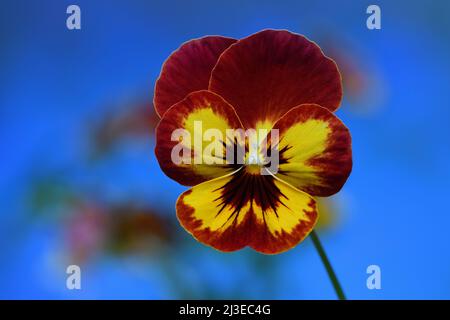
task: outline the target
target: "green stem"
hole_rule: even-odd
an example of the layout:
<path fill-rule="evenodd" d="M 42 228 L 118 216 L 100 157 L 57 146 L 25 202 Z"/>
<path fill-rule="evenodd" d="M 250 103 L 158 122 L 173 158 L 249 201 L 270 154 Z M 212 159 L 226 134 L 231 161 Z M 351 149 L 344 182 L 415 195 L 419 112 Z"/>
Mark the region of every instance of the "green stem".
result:
<path fill-rule="evenodd" d="M 338 279 L 328 258 L 316 233 L 314 230 L 310 233 L 311 238 L 318 253 L 324 265 L 330 279 L 333 285 L 335 291 L 337 295 L 340 300 L 346 300 L 346 298 Z"/>

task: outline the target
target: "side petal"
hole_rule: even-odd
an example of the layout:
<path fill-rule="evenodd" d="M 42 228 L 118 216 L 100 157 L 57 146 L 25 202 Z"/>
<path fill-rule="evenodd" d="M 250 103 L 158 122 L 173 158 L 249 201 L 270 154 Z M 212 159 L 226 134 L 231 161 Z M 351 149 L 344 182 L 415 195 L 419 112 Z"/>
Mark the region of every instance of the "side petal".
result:
<path fill-rule="evenodd" d="M 156 129 L 156 142 L 155 153 L 161 168 L 169 177 L 184 185 L 193 185 L 228 174 L 236 169 L 240 162 L 235 159 L 230 160 L 226 158 L 229 146 L 234 148 L 238 140 L 231 136 L 228 129 L 240 129 L 242 125 L 232 106 L 216 94 L 208 91 L 202 90 L 190 94 L 181 101 L 171 107 L 164 115 Z"/>
<path fill-rule="evenodd" d="M 185 43 L 178 49 L 172 53 L 163 65 L 160 75 L 155 85 L 154 96 L 154 104 L 156 112 L 161 116 L 174 104 L 182 100 L 189 93 L 200 90 L 207 89 L 211 72 L 218 58 L 223 51 L 237 40 L 219 36 L 208 36 L 202 38 L 189 41 Z"/>
<path fill-rule="evenodd" d="M 346 126 L 332 113 L 326 109 L 314 104 L 304 104 L 292 109 L 276 122 L 273 129 L 279 129 L 279 143 L 277 148 L 279 155 L 279 167 L 276 176 L 294 186 L 314 196 L 329 196 L 338 192 L 347 180 L 352 168 L 351 136 Z"/>
<path fill-rule="evenodd" d="M 223 52 L 212 72 L 209 86 L 209 90 L 216 92 L 233 105 L 243 124 L 247 128 L 269 127 L 281 116 L 293 107 L 306 103 L 313 103 L 318 104 L 332 111 L 336 110 L 340 104 L 342 97 L 342 87 L 340 74 L 334 61 L 325 56 L 318 46 L 303 36 L 286 31 L 276 30 L 265 30 L 240 40 Z"/>
<path fill-rule="evenodd" d="M 305 238 L 313 228 L 317 220 L 317 209 L 315 200 L 305 193 L 270 175 L 264 176 L 245 173 L 245 168 L 226 176 L 211 180 L 195 186 L 181 195 L 176 204 L 178 218 L 183 227 L 199 241 L 222 251 L 234 251 L 249 246 L 259 252 L 267 254 L 276 254 L 287 250 L 295 246 Z"/>

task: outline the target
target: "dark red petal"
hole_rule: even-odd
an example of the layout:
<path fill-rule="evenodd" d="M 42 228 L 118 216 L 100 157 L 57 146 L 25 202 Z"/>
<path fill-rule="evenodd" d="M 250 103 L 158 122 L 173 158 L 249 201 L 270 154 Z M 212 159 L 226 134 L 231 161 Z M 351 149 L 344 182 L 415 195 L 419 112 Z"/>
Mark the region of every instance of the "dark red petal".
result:
<path fill-rule="evenodd" d="M 183 44 L 180 48 L 173 52 L 165 62 L 162 68 L 161 74 L 156 82 L 154 94 L 154 103 L 155 109 L 160 117 L 174 104 L 182 100 L 189 93 L 200 90 L 207 89 L 211 72 L 221 53 L 237 40 L 219 36 L 208 36 L 202 38 L 189 41 Z"/>
<path fill-rule="evenodd" d="M 331 111 L 335 111 L 341 102 L 342 92 L 341 77 L 336 65 L 332 60 L 325 56 L 318 46 L 303 36 L 286 31 L 265 30 L 240 40 L 228 48 L 220 57 L 211 74 L 209 89 L 219 94 L 234 107 L 243 124 L 247 128 L 255 128 L 258 122 L 274 122 L 291 108 L 304 103 L 313 103 L 321 105 Z"/>

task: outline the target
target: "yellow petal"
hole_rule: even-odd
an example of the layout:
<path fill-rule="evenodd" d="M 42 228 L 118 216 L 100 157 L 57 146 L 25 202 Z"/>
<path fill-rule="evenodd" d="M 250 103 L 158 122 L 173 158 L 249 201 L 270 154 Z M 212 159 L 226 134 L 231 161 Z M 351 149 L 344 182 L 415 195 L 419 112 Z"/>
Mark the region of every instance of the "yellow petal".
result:
<path fill-rule="evenodd" d="M 168 176 L 184 185 L 194 185 L 207 180 L 225 175 L 235 170 L 239 167 L 237 159 L 226 159 L 231 153 L 226 153 L 231 148 L 235 148 L 235 144 L 242 140 L 232 134 L 232 129 L 241 129 L 242 125 L 232 106 L 219 96 L 206 90 L 202 90 L 190 94 L 183 100 L 171 107 L 163 116 L 156 130 L 156 145 L 155 152 L 161 168 Z"/>
<path fill-rule="evenodd" d="M 326 109 L 314 104 L 304 104 L 292 109 L 276 122 L 273 129 L 279 129 L 279 143 L 277 147 L 279 154 L 279 166 L 276 176 L 296 187 L 314 196 L 329 196 L 339 191 L 347 179 L 351 171 L 352 165 L 351 138 L 349 131 L 345 126 L 336 116 Z"/>
<path fill-rule="evenodd" d="M 205 182 L 195 186 L 181 195 L 177 202 L 177 215 L 184 228 L 194 236 L 197 240 L 222 251 L 233 251 L 248 246 L 262 253 L 273 254 L 285 251 L 293 247 L 303 240 L 313 228 L 317 219 L 316 201 L 310 196 L 271 175 L 256 175 L 247 173 L 244 168 L 231 174 Z"/>

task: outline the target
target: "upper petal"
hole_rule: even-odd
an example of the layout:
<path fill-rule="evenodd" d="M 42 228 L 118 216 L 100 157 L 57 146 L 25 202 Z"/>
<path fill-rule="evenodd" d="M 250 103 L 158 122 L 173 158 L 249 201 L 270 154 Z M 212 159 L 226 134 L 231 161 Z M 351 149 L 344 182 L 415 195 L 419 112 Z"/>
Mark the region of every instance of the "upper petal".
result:
<path fill-rule="evenodd" d="M 304 104 L 292 109 L 276 122 L 273 129 L 278 129 L 279 135 L 278 151 L 279 155 L 279 167 L 276 176 L 313 196 L 329 196 L 339 191 L 347 179 L 352 168 L 351 136 L 346 126 L 332 113 L 326 109 L 314 104 Z"/>
<path fill-rule="evenodd" d="M 216 92 L 233 105 L 243 124 L 247 128 L 255 128 L 268 123 L 272 124 L 291 108 L 304 103 L 316 103 L 332 111 L 337 110 L 342 98 L 342 88 L 340 74 L 334 61 L 326 57 L 318 46 L 303 36 L 286 31 L 265 30 L 238 41 L 223 52 L 212 72 L 209 86 L 210 90 Z"/>
<path fill-rule="evenodd" d="M 154 105 L 157 112 L 161 117 L 174 103 L 180 102 L 188 93 L 204 89 L 208 89 L 208 85 L 211 71 L 216 63 L 218 58 L 223 51 L 237 40 L 219 36 L 208 36 L 202 38 L 189 41 L 183 44 L 180 48 L 173 52 L 165 62 L 162 68 L 161 73 L 156 83 L 154 93 Z"/>
<path fill-rule="evenodd" d="M 255 175 L 246 173 L 245 167 L 238 171 L 226 176 L 211 180 L 195 186 L 181 195 L 177 202 L 177 215 L 180 222 L 186 230 L 192 234 L 196 239 L 221 251 L 234 251 L 249 246 L 259 252 L 270 254 L 280 253 L 293 247 L 303 240 L 313 228 L 317 220 L 317 210 L 315 200 L 307 194 L 270 175 Z"/>
<path fill-rule="evenodd" d="M 169 177 L 184 185 L 194 185 L 207 180 L 225 175 L 236 169 L 237 158 L 230 161 L 226 157 L 230 147 L 234 148 L 237 141 L 230 133 L 228 129 L 240 129 L 242 125 L 232 106 L 216 94 L 205 90 L 201 90 L 190 94 L 181 101 L 171 107 L 163 116 L 156 129 L 156 142 L 155 153 L 161 168 Z"/>

